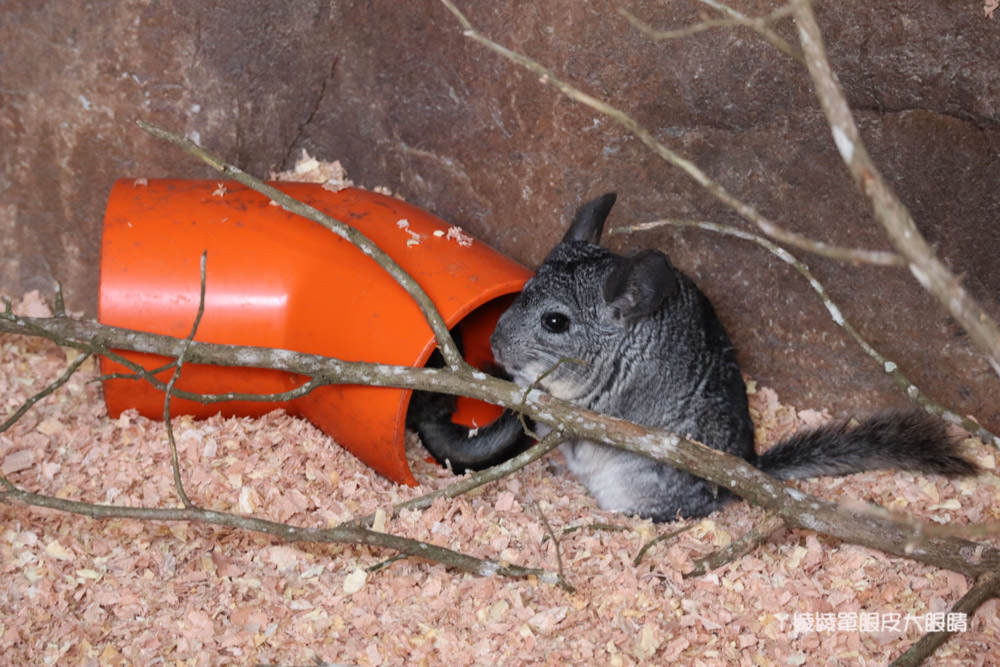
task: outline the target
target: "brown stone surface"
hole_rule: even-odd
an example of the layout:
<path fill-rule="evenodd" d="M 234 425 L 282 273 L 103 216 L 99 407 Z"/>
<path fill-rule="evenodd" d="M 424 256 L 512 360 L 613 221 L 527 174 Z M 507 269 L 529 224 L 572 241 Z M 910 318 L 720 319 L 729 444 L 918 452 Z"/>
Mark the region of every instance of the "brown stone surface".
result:
<path fill-rule="evenodd" d="M 106 2 L 11 0 L 0 10 L 0 292 L 17 293 L 63 281 L 71 307 L 95 312 L 101 216 L 107 191 L 117 177 L 210 177 L 211 172 L 170 147 L 146 138 L 130 121 L 140 117 L 187 133 L 256 174 L 289 166 L 302 147 L 320 157 L 341 159 L 356 182 L 387 185 L 529 265 L 538 263 L 581 198 L 611 189 L 621 193 L 612 224 L 674 216 L 745 224 L 616 125 L 539 83 L 537 78 L 463 37 L 451 16 L 435 0 L 355 2 Z M 544 3 L 460 3 L 483 33 L 536 58 L 587 91 L 624 109 L 734 193 L 782 225 L 831 243 L 876 248 L 887 246 L 841 164 L 803 70 L 747 30 L 712 30 L 681 40 L 653 44 L 612 13 L 609 3 L 555 0 Z M 919 1 L 820 3 L 819 14 L 836 72 L 847 91 L 870 151 L 931 241 L 993 316 L 1000 318 L 1000 240 L 997 162 L 1000 148 L 1000 21 L 984 19 L 980 5 Z M 790 403 L 845 413 L 905 402 L 870 360 L 832 324 L 823 306 L 794 271 L 757 247 L 695 231 L 660 231 L 615 240 L 622 250 L 657 245 L 696 277 L 716 303 L 736 342 L 746 370 L 775 388 Z M 934 398 L 1000 428 L 997 381 L 957 327 L 904 270 L 843 266 L 799 253 L 862 332 Z M 676 27 L 697 21 L 710 10 L 691 2 L 623 3 L 658 27 Z M 749 14 L 762 14 L 778 4 L 752 0 L 732 4 Z M 794 43 L 794 25 L 784 21 L 776 30 Z"/>

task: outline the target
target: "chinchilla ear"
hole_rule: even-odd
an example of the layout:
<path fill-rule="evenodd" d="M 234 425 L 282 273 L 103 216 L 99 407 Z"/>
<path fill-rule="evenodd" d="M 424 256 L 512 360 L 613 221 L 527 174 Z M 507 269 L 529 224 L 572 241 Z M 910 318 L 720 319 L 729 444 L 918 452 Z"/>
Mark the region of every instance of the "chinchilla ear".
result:
<path fill-rule="evenodd" d="M 594 244 L 599 242 L 604 224 L 617 197 L 616 193 L 612 192 L 592 200 L 582 205 L 577 211 L 569 228 L 563 238 L 563 242 L 572 241 L 584 241 Z"/>
<path fill-rule="evenodd" d="M 617 316 L 630 321 L 647 316 L 660 307 L 664 300 L 676 294 L 679 286 L 675 272 L 665 254 L 659 251 L 650 249 L 642 251 L 630 257 L 621 257 L 606 279 L 603 288 L 603 297 L 607 304 L 615 310 Z"/>

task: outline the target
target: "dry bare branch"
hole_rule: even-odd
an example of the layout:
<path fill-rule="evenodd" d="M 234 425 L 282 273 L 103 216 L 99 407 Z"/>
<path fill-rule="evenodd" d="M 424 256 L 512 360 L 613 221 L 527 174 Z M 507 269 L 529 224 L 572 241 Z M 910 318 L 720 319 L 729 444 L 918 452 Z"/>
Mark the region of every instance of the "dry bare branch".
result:
<path fill-rule="evenodd" d="M 710 19 L 681 28 L 669 30 L 657 30 L 636 16 L 631 11 L 612 2 L 613 8 L 635 28 L 654 41 L 658 41 L 688 37 L 708 30 L 720 28 L 747 27 L 753 30 L 774 47 L 800 63 L 804 64 L 801 52 L 798 48 L 790 44 L 770 28 L 771 24 L 789 16 L 793 10 L 787 5 L 779 7 L 765 16 L 756 18 L 747 16 L 724 4 L 711 0 L 699 0 L 703 3 L 725 14 L 728 18 Z"/>
<path fill-rule="evenodd" d="M 875 217 L 885 230 L 892 244 L 904 259 L 910 271 L 920 284 L 931 293 L 968 333 L 971 340 L 986 357 L 995 372 L 1000 376 L 1000 329 L 994 321 L 962 286 L 959 280 L 936 256 L 933 250 L 920 233 L 908 209 L 887 184 L 868 154 L 842 90 L 833 73 L 809 0 L 793 0 L 794 13 L 806 62 L 816 93 L 827 119 L 837 149 L 856 183 L 871 203 Z"/>
<path fill-rule="evenodd" d="M 15 487 L 1 476 L 5 489 L 0 490 L 0 502 L 17 502 L 28 506 L 46 508 L 102 520 L 114 518 L 124 518 L 143 521 L 177 521 L 198 522 L 272 535 L 288 542 L 302 542 L 356 544 L 390 549 L 411 556 L 439 563 L 458 570 L 483 576 L 536 577 L 543 582 L 561 584 L 558 574 L 542 569 L 521 567 L 487 559 L 482 559 L 436 545 L 356 526 L 342 526 L 326 529 L 299 527 L 267 520 L 199 508 L 194 506 L 179 508 L 158 508 L 109 505 L 76 501 L 28 492 Z"/>
<path fill-rule="evenodd" d="M 717 199 L 731 208 L 742 217 L 754 224 L 767 235 L 786 244 L 818 254 L 847 262 L 875 264 L 885 266 L 904 266 L 902 258 L 892 252 L 845 248 L 810 239 L 800 234 L 781 227 L 764 216 L 749 204 L 735 197 L 692 162 L 671 149 L 655 138 L 651 132 L 621 110 L 580 90 L 556 76 L 553 72 L 527 56 L 508 49 L 478 32 L 450 0 L 441 0 L 462 26 L 465 36 L 483 45 L 540 77 L 542 82 L 554 87 L 567 97 L 583 104 L 617 122 L 665 161 L 679 168 Z"/>
<path fill-rule="evenodd" d="M 527 392 L 508 381 L 439 369 L 426 369 L 343 361 L 314 355 L 268 349 L 193 342 L 187 350 L 188 363 L 243 365 L 294 372 L 327 383 L 363 384 L 434 391 L 467 396 L 525 412 L 529 417 L 562 430 L 565 435 L 596 441 L 645 455 L 708 480 L 782 517 L 789 526 L 802 528 L 972 576 L 1000 567 L 1000 549 L 957 537 L 931 535 L 933 527 L 917 521 L 901 521 L 867 508 L 844 507 L 803 493 L 767 475 L 741 459 L 659 429 L 654 429 L 586 410 L 533 389 Z M 86 351 L 101 351 L 109 348 L 128 349 L 171 357 L 179 352 L 186 341 L 162 335 L 143 333 L 64 318 L 32 318 L 0 313 L 0 332 L 45 336 L 60 344 Z"/>
<path fill-rule="evenodd" d="M 138 126 L 150 135 L 170 142 L 229 177 L 266 196 L 286 210 L 317 223 L 352 243 L 373 259 L 397 281 L 412 297 L 421 311 L 435 336 L 439 347 L 448 366 L 455 370 L 467 367 L 444 322 L 430 298 L 419 284 L 400 267 L 393 258 L 355 228 L 287 195 L 275 187 L 270 185 L 211 154 L 189 139 L 139 119 Z"/>
<path fill-rule="evenodd" d="M 982 574 L 970 589 L 953 607 L 950 613 L 963 615 L 969 617 L 984 603 L 990 599 L 1000 597 L 1000 572 L 994 571 Z M 915 667 L 920 664 L 955 633 L 951 631 L 942 630 L 927 633 L 901 656 L 891 663 L 890 667 Z"/>
<path fill-rule="evenodd" d="M 691 522 L 686 526 L 668 533 L 662 534 L 650 540 L 643 545 L 637 553 L 633 560 L 633 566 L 638 566 L 642 561 L 648 551 L 661 542 L 667 541 L 674 538 L 698 525 L 696 522 Z"/>
<path fill-rule="evenodd" d="M 186 338 L 183 348 L 175 361 L 175 370 L 172 374 L 164 390 L 163 419 L 165 426 L 171 458 L 171 469 L 176 491 L 185 508 L 193 508 L 194 504 L 190 500 L 183 486 L 177 449 L 172 423 L 170 408 L 173 389 L 182 372 L 185 358 L 188 349 L 196 334 L 204 313 L 206 286 L 206 275 L 207 251 L 203 251 L 200 261 L 199 299 L 198 308 L 190 332 Z"/>
<path fill-rule="evenodd" d="M 529 449 L 507 461 L 487 469 L 471 473 L 447 487 L 401 503 L 393 506 L 388 518 L 395 518 L 403 509 L 416 510 L 428 508 L 437 498 L 452 498 L 468 492 L 483 485 L 511 474 L 543 456 L 559 445 L 565 439 L 560 432 L 554 430 Z M 370 526 L 375 514 L 371 514 L 351 520 L 342 525 L 353 525 Z"/>
<path fill-rule="evenodd" d="M 749 553 L 768 540 L 772 534 L 786 526 L 786 522 L 782 518 L 771 515 L 767 515 L 764 520 L 737 540 L 722 548 L 694 561 L 694 569 L 683 576 L 687 578 L 700 576 L 737 559 Z"/>
<path fill-rule="evenodd" d="M 889 375 L 905 396 L 919 405 L 929 413 L 958 425 L 983 440 L 1000 448 L 1000 437 L 969 417 L 961 415 L 932 400 L 902 372 L 897 364 L 883 355 L 868 342 L 846 318 L 823 285 L 812 273 L 807 265 L 783 248 L 763 237 L 731 226 L 704 221 L 673 219 L 662 219 L 649 222 L 611 229 L 608 234 L 622 234 L 648 230 L 666 226 L 692 227 L 749 241 L 761 246 L 792 267 L 804 277 L 823 302 L 834 323 L 841 327 L 884 372 Z"/>

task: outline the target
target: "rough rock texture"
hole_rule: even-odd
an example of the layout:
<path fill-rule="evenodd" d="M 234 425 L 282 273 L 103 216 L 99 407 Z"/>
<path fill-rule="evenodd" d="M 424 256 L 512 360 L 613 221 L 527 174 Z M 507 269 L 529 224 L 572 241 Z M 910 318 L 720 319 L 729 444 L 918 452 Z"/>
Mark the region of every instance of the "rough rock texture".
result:
<path fill-rule="evenodd" d="M 613 188 L 622 196 L 613 225 L 671 216 L 744 224 L 678 171 L 659 160 L 623 130 L 462 36 L 455 21 L 436 0 L 353 2 L 106 2 L 11 0 L 0 17 L 0 291 L 50 290 L 54 277 L 64 282 L 70 306 L 95 311 L 101 215 L 109 187 L 117 176 L 203 177 L 211 173 L 170 147 L 147 138 L 129 122 L 140 117 L 198 136 L 209 147 L 256 174 L 288 166 L 303 147 L 321 158 L 339 158 L 361 184 L 385 184 L 531 266 L 539 261 L 580 199 Z M 460 3 L 480 30 L 546 64 L 584 89 L 623 108 L 737 195 L 786 227 L 835 243 L 874 248 L 887 246 L 841 164 L 803 70 L 748 30 L 710 30 L 682 40 L 653 43 L 612 12 L 610 3 L 556 0 L 544 3 Z M 995 317 L 1000 317 L 996 168 L 1000 147 L 1000 23 L 984 17 L 981 3 L 919 2 L 821 2 L 818 11 L 834 67 L 850 98 L 869 149 L 932 243 Z M 871 361 L 842 335 L 808 287 L 789 267 L 755 247 L 695 231 L 660 231 L 620 237 L 619 248 L 662 247 L 710 293 L 737 343 L 745 369 L 794 404 L 851 413 L 905 401 Z M 860 331 L 935 399 L 1000 428 L 1000 400 L 993 375 L 956 326 L 904 270 L 852 267 L 803 255 Z M 678 27 L 711 15 L 706 7 L 692 0 L 666 3 L 621 2 L 659 28 Z M 750 15 L 766 13 L 778 3 L 750 0 L 732 3 Z M 795 28 L 786 20 L 776 30 L 794 43 Z"/>

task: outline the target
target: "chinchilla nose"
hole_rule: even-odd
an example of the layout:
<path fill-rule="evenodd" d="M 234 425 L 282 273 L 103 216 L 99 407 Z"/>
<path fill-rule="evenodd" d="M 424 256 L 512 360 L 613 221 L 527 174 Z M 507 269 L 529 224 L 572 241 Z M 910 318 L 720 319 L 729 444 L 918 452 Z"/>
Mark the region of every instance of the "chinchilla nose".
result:
<path fill-rule="evenodd" d="M 490 344 L 492 353 L 496 362 L 503 365 L 504 352 L 509 346 L 507 338 L 503 332 L 500 323 L 490 336 Z"/>
<path fill-rule="evenodd" d="M 503 337 L 497 328 L 490 336 L 490 343 L 491 349 L 495 357 L 497 356 L 498 348 L 502 346 L 503 342 Z"/>

